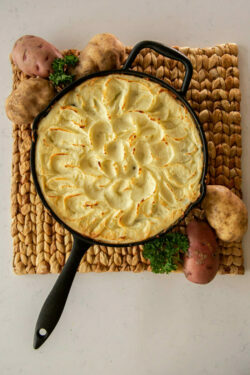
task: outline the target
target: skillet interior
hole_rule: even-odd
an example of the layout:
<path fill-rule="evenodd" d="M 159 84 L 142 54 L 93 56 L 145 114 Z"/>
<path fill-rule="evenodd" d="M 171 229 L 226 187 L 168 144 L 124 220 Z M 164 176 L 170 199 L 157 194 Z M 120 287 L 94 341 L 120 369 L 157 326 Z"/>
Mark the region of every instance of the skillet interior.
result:
<path fill-rule="evenodd" d="M 55 97 L 47 108 L 41 113 L 36 118 L 33 125 L 33 140 L 31 152 L 31 166 L 33 178 L 39 195 L 44 204 L 51 213 L 54 218 L 68 230 L 77 237 L 90 243 L 94 243 L 112 246 L 131 246 L 145 243 L 147 241 L 155 237 L 155 235 L 143 241 L 137 242 L 119 244 L 119 243 L 112 244 L 105 242 L 96 241 L 88 237 L 82 236 L 67 225 L 58 217 L 48 204 L 44 197 L 39 184 L 36 172 L 35 163 L 35 155 L 37 136 L 37 129 L 42 118 L 46 116 L 56 102 L 67 93 L 82 83 L 94 77 L 101 77 L 113 74 L 124 74 L 130 76 L 134 76 L 147 79 L 158 84 L 172 92 L 176 99 L 182 103 L 191 115 L 195 123 L 199 133 L 202 144 L 203 156 L 203 167 L 200 184 L 200 195 L 195 202 L 189 205 L 182 216 L 173 224 L 156 235 L 157 236 L 161 235 L 170 230 L 182 220 L 187 214 L 203 197 L 205 188 L 204 179 L 206 171 L 207 161 L 207 152 L 205 138 L 197 118 L 185 99 L 172 88 L 164 82 L 148 75 L 144 73 L 134 72 L 121 70 L 119 71 L 112 71 L 96 73 L 80 79 L 69 86 Z"/>

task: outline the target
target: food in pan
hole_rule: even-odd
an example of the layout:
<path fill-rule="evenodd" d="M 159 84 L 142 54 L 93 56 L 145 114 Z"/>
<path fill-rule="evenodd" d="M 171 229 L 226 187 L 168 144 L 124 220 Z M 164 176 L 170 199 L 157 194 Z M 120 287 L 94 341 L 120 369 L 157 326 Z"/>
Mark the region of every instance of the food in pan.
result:
<path fill-rule="evenodd" d="M 36 158 L 36 170 L 43 195 L 55 214 L 70 227 L 81 234 L 103 242 L 114 243 L 127 243 L 141 241 L 155 235 L 167 228 L 183 215 L 188 206 L 200 196 L 200 182 L 203 169 L 203 158 L 202 143 L 194 121 L 187 109 L 169 91 L 158 84 L 142 78 L 120 74 L 115 74 L 91 79 L 78 86 L 60 99 L 40 122 L 37 133 Z"/>
<path fill-rule="evenodd" d="M 184 273 L 187 279 L 192 282 L 201 284 L 205 284 L 211 281 L 215 276 L 218 270 L 219 266 L 219 254 L 217 246 L 216 237 L 214 232 L 212 228 L 205 222 L 193 220 L 187 226 L 187 231 L 189 242 L 189 248 L 187 252 L 184 257 Z"/>
<path fill-rule="evenodd" d="M 234 241 L 241 241 L 244 235 L 247 230 L 248 224 L 248 214 L 247 209 L 243 201 L 236 195 L 224 186 L 216 185 L 207 185 L 207 190 L 205 198 L 202 203 L 202 206 L 205 212 L 206 217 L 209 223 L 215 230 L 217 235 L 221 240 L 229 242 Z"/>

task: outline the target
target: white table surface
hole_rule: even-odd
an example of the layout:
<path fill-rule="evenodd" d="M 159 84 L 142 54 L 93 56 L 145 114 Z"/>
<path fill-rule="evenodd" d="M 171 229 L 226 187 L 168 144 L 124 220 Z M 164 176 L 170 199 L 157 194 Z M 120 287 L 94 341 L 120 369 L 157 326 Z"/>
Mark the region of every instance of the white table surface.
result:
<path fill-rule="evenodd" d="M 143 39 L 157 40 L 169 45 L 203 47 L 225 42 L 235 42 L 239 44 L 242 100 L 243 156 L 243 187 L 244 199 L 250 209 L 249 187 L 250 182 L 249 161 L 250 160 L 249 93 L 250 76 L 248 64 L 250 47 L 249 20 L 250 4 L 248 0 L 223 1 L 177 0 L 150 1 L 146 0 L 70 1 L 0 0 L 1 65 L 0 86 L 1 105 L 0 146 L 1 153 L 0 164 L 1 188 L 0 211 L 0 239 L 1 243 L 0 262 L 0 375 L 86 374 L 187 375 L 250 375 L 250 280 L 249 231 L 244 241 L 246 272 L 244 276 L 218 276 L 210 285 L 200 286 L 187 282 L 182 274 L 163 276 L 147 273 L 136 274 L 130 273 L 83 274 L 77 275 L 63 315 L 57 327 L 46 344 L 37 351 L 32 348 L 34 326 L 42 304 L 56 279 L 56 275 L 15 276 L 12 271 L 12 243 L 10 233 L 10 186 L 11 164 L 11 124 L 6 117 L 3 104 L 11 89 L 11 72 L 8 56 L 16 39 L 25 34 L 32 34 L 40 36 L 55 44 L 60 49 L 75 47 L 81 49 L 94 34 L 101 32 L 113 32 L 126 44 L 131 45 Z"/>

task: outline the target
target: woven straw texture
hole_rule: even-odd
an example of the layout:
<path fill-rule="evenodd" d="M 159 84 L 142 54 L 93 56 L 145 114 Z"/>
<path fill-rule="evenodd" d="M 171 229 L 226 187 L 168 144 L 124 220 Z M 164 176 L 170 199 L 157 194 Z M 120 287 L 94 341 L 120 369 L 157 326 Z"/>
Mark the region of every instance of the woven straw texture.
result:
<path fill-rule="evenodd" d="M 209 48 L 183 48 L 175 47 L 187 56 L 192 61 L 194 72 L 186 98 L 197 114 L 203 127 L 208 144 L 209 160 L 207 183 L 225 185 L 242 198 L 241 187 L 241 125 L 240 104 L 241 96 L 239 88 L 238 49 L 236 44 L 224 44 Z M 16 274 L 34 274 L 59 273 L 66 261 L 70 253 L 72 245 L 72 236 L 52 218 L 42 204 L 37 194 L 31 178 L 30 165 L 31 125 L 21 126 L 13 124 L 12 187 L 11 191 L 12 215 L 12 231 L 14 251 L 13 262 L 13 267 Z M 142 245 L 130 248 L 113 248 L 101 246 L 92 246 L 83 258 L 79 267 L 80 272 L 128 271 L 139 272 L 146 270 L 150 271 L 150 264 L 142 257 Z M 184 75 L 184 67 L 178 62 L 165 58 L 150 50 L 144 48 L 134 61 L 134 69 L 154 75 L 170 84 L 177 89 L 180 89 Z M 225 274 L 244 274 L 242 243 L 225 243 L 219 240 L 220 256 L 220 265 L 219 272 Z M 181 224 L 177 229 L 184 233 L 189 220 L 194 217 L 203 218 L 205 213 L 199 208 L 195 208 Z M 17 87 L 21 81 L 29 78 L 12 64 L 13 72 L 13 89 Z M 126 47 L 126 54 L 130 53 L 131 47 Z M 76 50 L 69 51 L 78 54 Z"/>

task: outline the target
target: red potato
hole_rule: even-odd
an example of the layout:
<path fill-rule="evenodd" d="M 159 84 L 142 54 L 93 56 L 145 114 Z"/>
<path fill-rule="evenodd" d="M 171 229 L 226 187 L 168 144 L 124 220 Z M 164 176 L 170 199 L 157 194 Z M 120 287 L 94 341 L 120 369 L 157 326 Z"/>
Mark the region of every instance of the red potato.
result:
<path fill-rule="evenodd" d="M 218 270 L 219 266 L 219 256 L 215 234 L 211 227 L 205 222 L 201 222 L 194 220 L 188 224 L 187 229 L 187 233 L 189 240 L 190 245 L 187 253 L 184 258 L 184 273 L 187 279 L 192 282 L 200 284 L 205 284 L 210 282 L 215 276 Z"/>
<path fill-rule="evenodd" d="M 52 70 L 51 64 L 55 58 L 62 58 L 62 54 L 51 44 L 43 39 L 42 38 L 30 35 L 25 35 L 17 40 L 15 44 L 11 53 L 14 64 L 22 71 L 28 75 L 33 76 L 48 77 Z"/>

